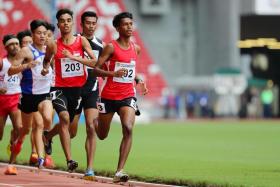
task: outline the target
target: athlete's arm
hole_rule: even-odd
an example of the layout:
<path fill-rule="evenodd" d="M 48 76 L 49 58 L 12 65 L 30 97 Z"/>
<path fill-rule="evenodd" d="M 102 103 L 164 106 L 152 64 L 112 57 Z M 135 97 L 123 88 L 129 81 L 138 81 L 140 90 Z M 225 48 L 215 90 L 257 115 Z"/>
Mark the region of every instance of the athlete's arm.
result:
<path fill-rule="evenodd" d="M 48 74 L 49 72 L 49 67 L 54 54 L 56 53 L 57 48 L 55 40 L 51 39 L 52 40 L 49 40 L 47 44 L 45 56 L 43 62 L 43 68 L 41 72 L 42 75 L 44 76 Z"/>
<path fill-rule="evenodd" d="M 82 43 L 83 49 L 88 55 L 91 59 L 86 63 L 90 63 L 87 65 L 88 64 L 83 64 L 86 65 L 93 68 L 95 67 L 97 61 L 97 57 L 94 54 L 90 45 L 90 44 L 87 39 L 83 36 L 81 37 L 82 39 Z"/>
<path fill-rule="evenodd" d="M 36 65 L 34 61 L 31 61 L 33 62 L 17 65 L 13 65 L 9 68 L 8 73 L 9 76 L 20 73 L 21 72 L 27 69 L 29 69 L 35 66 Z"/>
<path fill-rule="evenodd" d="M 149 91 L 145 82 L 141 78 L 138 74 L 137 76 L 136 74 L 135 79 L 136 84 L 140 86 L 141 91 L 143 95 L 146 95 Z M 137 55 L 139 55 L 141 51 L 141 50 L 140 46 L 139 46 L 135 44 L 135 48 Z"/>
<path fill-rule="evenodd" d="M 121 69 L 117 71 L 106 71 L 102 69 L 101 68 L 104 63 L 110 58 L 114 51 L 113 45 L 110 43 L 107 45 L 106 45 L 101 54 L 97 62 L 96 66 L 93 70 L 93 72 L 95 76 L 110 77 L 122 77 L 124 75 L 125 71 L 124 70 L 126 69 Z"/>
<path fill-rule="evenodd" d="M 30 68 L 34 67 L 37 63 L 34 61 L 33 60 L 33 55 L 29 48 L 27 47 L 23 47 L 17 54 L 14 60 L 11 62 L 12 64 L 8 71 L 8 75 L 10 76 L 21 72 L 29 68 Z"/>

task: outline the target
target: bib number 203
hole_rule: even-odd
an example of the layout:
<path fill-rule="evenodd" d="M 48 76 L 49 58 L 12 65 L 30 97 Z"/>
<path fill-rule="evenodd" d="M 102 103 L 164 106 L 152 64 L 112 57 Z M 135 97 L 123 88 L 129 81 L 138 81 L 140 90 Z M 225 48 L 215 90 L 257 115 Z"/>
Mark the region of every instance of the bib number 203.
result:
<path fill-rule="evenodd" d="M 69 64 L 65 64 L 65 72 L 70 72 L 79 71 L 81 69 L 80 64 L 81 63 L 73 63 Z"/>

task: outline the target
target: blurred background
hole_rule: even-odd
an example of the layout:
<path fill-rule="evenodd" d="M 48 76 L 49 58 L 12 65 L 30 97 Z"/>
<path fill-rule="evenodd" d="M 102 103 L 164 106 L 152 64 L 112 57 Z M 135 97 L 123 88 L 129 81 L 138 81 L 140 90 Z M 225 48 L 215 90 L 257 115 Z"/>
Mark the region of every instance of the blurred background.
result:
<path fill-rule="evenodd" d="M 138 72 L 147 83 L 150 93 L 144 97 L 138 94 L 139 103 L 142 114 L 139 118 L 143 122 L 158 118 L 172 119 L 215 118 L 274 118 L 280 115 L 279 85 L 280 81 L 280 27 L 278 23 L 280 19 L 280 1 L 275 0 L 132 0 L 0 0 L 0 33 L 1 39 L 6 34 L 16 33 L 27 28 L 31 20 L 41 18 L 56 24 L 55 16 L 57 9 L 64 7 L 74 10 L 75 24 L 75 32 L 80 32 L 80 15 L 86 10 L 94 10 L 99 16 L 96 36 L 107 42 L 116 38 L 117 34 L 112 25 L 112 17 L 122 11 L 128 11 L 134 14 L 135 30 L 133 40 L 141 46 L 142 53 L 137 65 Z M 6 55 L 1 41 L 0 50 L 0 56 Z"/>

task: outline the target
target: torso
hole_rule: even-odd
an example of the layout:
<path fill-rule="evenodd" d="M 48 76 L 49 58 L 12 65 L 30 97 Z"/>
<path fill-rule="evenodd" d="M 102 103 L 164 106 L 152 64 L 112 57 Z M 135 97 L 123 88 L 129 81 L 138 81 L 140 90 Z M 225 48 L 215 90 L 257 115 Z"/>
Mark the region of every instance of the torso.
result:
<path fill-rule="evenodd" d="M 21 93 L 20 83 L 20 79 L 18 74 L 17 74 L 10 76 L 8 74 L 8 70 L 11 65 L 11 64 L 7 58 L 4 58 L 3 61 L 3 67 L 1 71 L 0 72 L 0 87 L 8 89 L 6 90 L 8 91 L 4 94 L 7 95 L 17 94 Z"/>
<path fill-rule="evenodd" d="M 87 68 L 87 80 L 85 85 L 84 86 L 85 89 L 93 91 L 98 89 L 98 85 L 97 83 L 98 79 L 97 78 L 92 72 L 92 68 L 88 67 Z M 101 40 L 94 36 L 93 39 L 87 39 L 89 42 L 95 56 L 98 60 L 100 53 L 101 55 L 104 46 L 103 45 Z M 85 56 L 87 56 L 89 58 L 86 52 L 85 51 Z"/>
<path fill-rule="evenodd" d="M 62 38 L 58 39 L 57 42 L 57 51 L 54 57 L 54 87 L 81 87 L 85 84 L 86 80 L 86 74 L 84 65 L 76 61 L 70 60 L 69 58 L 65 58 L 62 52 L 65 49 L 69 51 L 74 55 L 84 57 L 84 53 L 82 45 L 82 41 L 81 36 L 77 36 L 73 44 L 67 45 L 63 44 L 62 39 Z"/>
<path fill-rule="evenodd" d="M 27 94 L 36 94 L 34 95 L 49 93 L 52 77 L 52 70 L 50 66 L 49 68 L 49 72 L 46 76 L 41 75 L 41 71 L 43 68 L 43 60 L 45 56 L 45 52 L 39 50 L 32 45 L 29 45 L 29 49 L 30 49 L 33 55 L 33 60 L 39 61 L 38 62 L 38 64 L 34 67 L 30 69 L 28 69 L 22 72 L 22 76 L 21 85 L 22 93 Z"/>
<path fill-rule="evenodd" d="M 115 100 L 120 100 L 131 97 L 135 97 L 136 91 L 135 93 L 134 82 L 137 56 L 136 52 L 135 45 L 134 43 L 130 42 L 130 45 L 128 49 L 122 49 L 117 42 L 118 41 L 113 40 L 112 43 L 114 50 L 114 52 L 112 56 L 108 62 L 106 62 L 106 66 L 109 71 L 116 71 L 121 68 L 125 68 L 127 71 L 126 75 L 120 78 L 114 77 L 107 77 L 103 83 L 101 94 L 101 97 L 106 99 Z"/>

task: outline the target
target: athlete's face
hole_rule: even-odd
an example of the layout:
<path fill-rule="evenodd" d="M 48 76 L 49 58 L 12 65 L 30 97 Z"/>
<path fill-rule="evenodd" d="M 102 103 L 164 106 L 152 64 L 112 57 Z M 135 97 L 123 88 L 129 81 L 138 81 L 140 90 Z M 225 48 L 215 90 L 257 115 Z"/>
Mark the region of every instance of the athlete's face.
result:
<path fill-rule="evenodd" d="M 54 34 L 51 30 L 47 30 L 46 45 L 48 42 L 48 41 L 52 39 L 54 35 Z"/>
<path fill-rule="evenodd" d="M 97 23 L 97 18 L 95 17 L 85 17 L 85 19 L 83 23 L 81 23 L 82 29 L 83 29 L 83 33 L 87 36 L 93 36 L 94 33 L 96 29 Z"/>
<path fill-rule="evenodd" d="M 73 22 L 73 17 L 72 19 L 71 15 L 67 14 L 62 14 L 59 18 L 58 23 L 57 25 L 61 32 L 61 34 L 66 34 L 72 32 Z"/>
<path fill-rule="evenodd" d="M 127 37 L 128 37 L 132 36 L 133 32 L 133 23 L 132 19 L 128 18 L 125 18 L 121 19 L 121 21 L 119 27 L 117 28 L 117 32 L 118 31 L 120 35 Z"/>
<path fill-rule="evenodd" d="M 7 51 L 10 56 L 15 56 L 20 49 L 19 43 L 18 42 L 15 42 L 11 43 L 7 46 L 5 47 Z"/>
<path fill-rule="evenodd" d="M 34 30 L 32 34 L 33 42 L 34 44 L 39 45 L 45 45 L 46 41 L 47 34 L 47 30 L 46 27 L 42 26 L 40 26 Z"/>
<path fill-rule="evenodd" d="M 33 43 L 32 37 L 28 36 L 26 36 L 22 38 L 21 47 L 25 47 L 28 46 L 28 45 Z"/>

